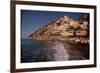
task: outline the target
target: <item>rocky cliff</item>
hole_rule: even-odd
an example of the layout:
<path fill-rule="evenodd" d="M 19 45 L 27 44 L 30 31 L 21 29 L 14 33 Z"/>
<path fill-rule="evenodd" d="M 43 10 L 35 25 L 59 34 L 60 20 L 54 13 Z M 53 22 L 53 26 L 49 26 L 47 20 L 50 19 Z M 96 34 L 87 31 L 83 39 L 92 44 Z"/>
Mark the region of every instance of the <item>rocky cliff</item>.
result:
<path fill-rule="evenodd" d="M 89 16 L 87 15 L 83 15 L 85 16 L 81 16 L 76 20 L 72 19 L 67 16 L 63 16 L 62 18 L 55 20 L 51 22 L 50 22 L 44 26 L 43 26 L 36 31 L 34 32 L 28 36 L 29 39 L 44 40 L 64 40 L 74 42 L 88 43 L 89 41 L 89 37 L 88 39 L 89 35 Z"/>

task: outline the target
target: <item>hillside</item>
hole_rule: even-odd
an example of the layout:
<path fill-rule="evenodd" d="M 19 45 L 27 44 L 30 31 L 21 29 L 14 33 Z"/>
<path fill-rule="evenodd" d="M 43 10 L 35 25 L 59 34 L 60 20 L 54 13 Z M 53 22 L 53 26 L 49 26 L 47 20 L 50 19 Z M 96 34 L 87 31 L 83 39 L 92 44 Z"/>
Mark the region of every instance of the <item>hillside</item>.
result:
<path fill-rule="evenodd" d="M 78 20 L 74 20 L 70 18 L 67 16 L 63 16 L 62 18 L 55 20 L 51 22 L 50 22 L 44 26 L 43 26 L 36 31 L 29 35 L 28 37 L 29 39 L 42 40 L 62 40 L 70 42 L 79 43 L 77 42 L 85 43 L 89 43 L 89 37 L 88 39 L 89 35 L 89 16 L 85 15 L 84 16 L 80 16 L 80 17 L 76 19 Z"/>

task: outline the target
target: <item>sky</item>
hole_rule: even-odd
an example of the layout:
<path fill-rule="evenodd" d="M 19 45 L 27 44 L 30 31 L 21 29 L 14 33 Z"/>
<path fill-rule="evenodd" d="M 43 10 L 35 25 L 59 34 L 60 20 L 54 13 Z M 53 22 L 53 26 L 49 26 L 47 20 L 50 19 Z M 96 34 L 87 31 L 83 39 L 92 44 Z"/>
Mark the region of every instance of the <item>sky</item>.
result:
<path fill-rule="evenodd" d="M 83 13 L 69 12 L 63 12 L 49 11 L 43 11 L 29 10 L 21 10 L 21 35 L 22 37 L 26 37 L 32 33 L 33 32 L 40 28 L 41 26 L 45 25 L 50 22 L 58 18 L 60 18 L 64 16 L 67 16 L 72 19 L 76 19 L 83 15 L 86 15 L 88 13 Z"/>

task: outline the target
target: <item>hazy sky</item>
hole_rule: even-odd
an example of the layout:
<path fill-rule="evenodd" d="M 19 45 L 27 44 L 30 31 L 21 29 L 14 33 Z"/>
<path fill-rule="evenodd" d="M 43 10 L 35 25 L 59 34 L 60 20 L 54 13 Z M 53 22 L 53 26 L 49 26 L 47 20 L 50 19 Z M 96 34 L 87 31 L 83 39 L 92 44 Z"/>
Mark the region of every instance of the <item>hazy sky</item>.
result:
<path fill-rule="evenodd" d="M 77 19 L 79 17 L 83 15 L 86 15 L 88 13 L 78 13 L 72 12 L 74 13 L 70 12 L 62 12 L 48 11 L 42 11 L 28 10 L 21 10 L 21 33 L 22 37 L 26 37 L 39 28 L 44 25 L 48 23 L 49 22 L 50 22 L 58 18 L 60 18 L 64 16 L 67 16 L 73 19 Z"/>

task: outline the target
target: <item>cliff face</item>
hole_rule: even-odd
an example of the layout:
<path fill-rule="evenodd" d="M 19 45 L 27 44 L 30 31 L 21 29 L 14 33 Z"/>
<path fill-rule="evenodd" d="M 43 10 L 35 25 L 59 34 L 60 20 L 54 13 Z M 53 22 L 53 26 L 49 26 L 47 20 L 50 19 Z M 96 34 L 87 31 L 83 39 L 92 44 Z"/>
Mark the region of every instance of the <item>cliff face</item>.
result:
<path fill-rule="evenodd" d="M 87 40 L 84 42 L 86 42 L 90 41 L 88 39 L 89 33 L 88 29 L 89 31 L 89 16 L 85 15 L 80 17 L 76 20 L 74 20 L 70 18 L 67 16 L 65 16 L 57 20 L 53 21 L 42 27 L 28 36 L 29 39 L 44 40 L 56 40 L 54 39 L 59 40 L 64 40 L 76 42 L 82 42 L 82 40 Z"/>

